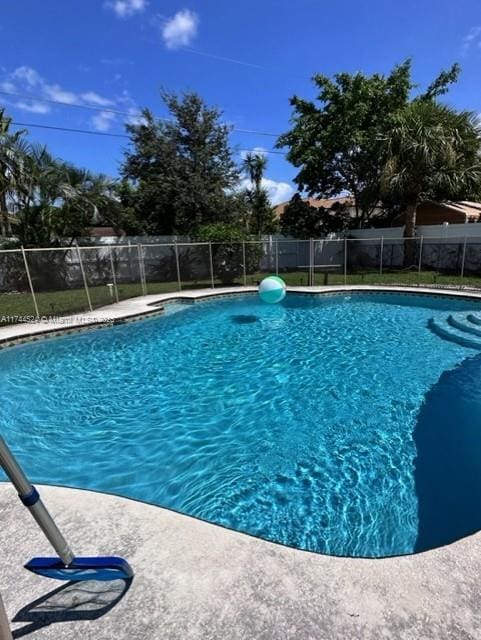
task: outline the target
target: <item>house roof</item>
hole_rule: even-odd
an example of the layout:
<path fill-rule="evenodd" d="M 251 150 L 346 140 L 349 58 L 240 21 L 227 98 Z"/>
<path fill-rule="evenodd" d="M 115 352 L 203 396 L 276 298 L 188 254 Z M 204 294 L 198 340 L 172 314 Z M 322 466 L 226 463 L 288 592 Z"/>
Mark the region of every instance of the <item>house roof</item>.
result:
<path fill-rule="evenodd" d="M 87 233 L 89 237 L 117 237 L 125 235 L 125 232 L 121 229 L 116 228 L 107 226 L 94 226 L 87 229 Z"/>
<path fill-rule="evenodd" d="M 466 201 L 460 201 L 458 202 L 453 202 L 441 203 L 446 207 L 464 213 L 468 218 L 472 218 L 477 219 L 481 216 L 481 203 Z"/>
<path fill-rule="evenodd" d="M 324 208 L 329 209 L 336 204 L 348 206 L 354 206 L 354 199 L 348 195 L 343 197 L 340 197 L 324 199 L 310 198 L 302 198 L 303 202 L 308 203 L 310 207 L 319 208 Z M 274 207 L 274 214 L 276 218 L 279 218 L 284 212 L 290 201 L 290 200 L 279 204 Z"/>
<path fill-rule="evenodd" d="M 432 207 L 435 206 L 440 212 L 444 212 L 445 215 L 450 214 L 455 216 L 459 216 L 459 222 L 477 222 L 481 221 L 481 203 L 466 201 L 459 201 L 455 202 L 451 201 L 441 202 L 427 200 L 418 205 L 418 219 L 422 219 L 423 213 L 425 210 L 424 205 Z M 403 225 L 405 218 L 405 214 L 403 211 L 393 219 L 392 226 Z M 418 222 L 418 224 L 435 224 L 438 222 Z"/>

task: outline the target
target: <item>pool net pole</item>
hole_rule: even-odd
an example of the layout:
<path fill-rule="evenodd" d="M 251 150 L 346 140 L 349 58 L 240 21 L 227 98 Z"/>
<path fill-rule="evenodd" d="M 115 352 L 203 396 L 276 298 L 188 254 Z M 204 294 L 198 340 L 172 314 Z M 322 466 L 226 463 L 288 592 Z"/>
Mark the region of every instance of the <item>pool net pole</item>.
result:
<path fill-rule="evenodd" d="M 44 505 L 35 487 L 29 482 L 20 466 L 8 447 L 4 439 L 0 436 L 0 465 L 14 486 L 18 493 L 19 497 L 22 502 L 29 510 L 33 517 L 64 564 L 67 566 L 74 561 L 74 555 L 68 544 Z"/>
<path fill-rule="evenodd" d="M 36 298 L 34 289 L 29 268 L 25 250 L 22 244 L 21 250 L 25 268 L 26 273 L 29 286 L 32 297 L 34 308 L 38 318 L 40 316 Z"/>
<path fill-rule="evenodd" d="M 87 300 L 90 311 L 93 311 L 89 290 L 88 284 L 84 267 L 79 246 L 75 244 L 76 251 L 81 273 Z"/>

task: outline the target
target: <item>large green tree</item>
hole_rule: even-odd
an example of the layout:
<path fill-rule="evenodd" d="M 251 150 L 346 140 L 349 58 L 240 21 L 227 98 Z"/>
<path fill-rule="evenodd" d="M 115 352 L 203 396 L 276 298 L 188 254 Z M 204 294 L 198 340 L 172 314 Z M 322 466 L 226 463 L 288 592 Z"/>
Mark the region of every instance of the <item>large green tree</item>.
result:
<path fill-rule="evenodd" d="M 405 238 L 413 238 L 415 233 L 416 215 L 417 206 L 425 199 L 443 200 L 448 199 L 456 200 L 479 196 L 481 181 L 481 128 L 478 117 L 468 112 L 460 112 L 432 100 L 417 99 L 410 104 L 396 116 L 392 128 L 385 138 L 387 158 L 383 172 L 382 183 L 383 188 L 388 197 L 402 203 L 406 213 L 405 224 Z M 413 261 L 413 244 L 408 241 L 405 246 L 405 262 L 408 267 Z"/>
<path fill-rule="evenodd" d="M 158 120 L 147 108 L 142 112 L 142 122 L 126 126 L 131 138 L 131 147 L 126 153 L 121 172 L 124 178 L 133 188 L 123 202 L 134 211 L 144 231 L 158 234 L 189 233 L 203 224 L 227 220 L 235 215 L 235 199 L 231 194 L 238 177 L 238 171 L 233 160 L 228 138 L 231 128 L 220 122 L 221 113 L 218 109 L 210 107 L 195 93 L 186 93 L 181 97 L 163 92 L 162 98 L 169 111 L 170 119 Z"/>
<path fill-rule="evenodd" d="M 386 159 L 386 148 L 383 139 L 391 129 L 399 112 L 409 104 L 413 84 L 411 78 L 411 63 L 408 59 L 386 76 L 379 74 L 367 76 L 359 72 L 354 74 L 340 73 L 332 79 L 320 74 L 314 77 L 318 103 L 295 96 L 290 100 L 293 107 L 292 129 L 279 138 L 278 147 L 288 147 L 287 157 L 299 170 L 295 180 L 300 191 L 316 197 L 331 197 L 347 191 L 354 197 L 356 211 L 355 226 L 362 226 L 369 222 L 377 207 L 381 194 L 381 178 Z M 459 67 L 454 64 L 451 69 L 440 74 L 420 97 L 422 101 L 431 101 L 446 91 L 450 84 L 458 78 Z"/>

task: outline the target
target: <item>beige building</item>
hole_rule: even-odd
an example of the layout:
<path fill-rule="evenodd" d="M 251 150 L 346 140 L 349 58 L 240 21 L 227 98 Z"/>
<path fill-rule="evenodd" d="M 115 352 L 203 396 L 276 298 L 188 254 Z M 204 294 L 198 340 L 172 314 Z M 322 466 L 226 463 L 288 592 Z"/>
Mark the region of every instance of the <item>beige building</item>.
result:
<path fill-rule="evenodd" d="M 321 199 L 313 198 L 303 198 L 303 202 L 304 202 L 315 208 L 323 208 L 328 210 L 332 210 L 332 213 L 335 213 L 337 208 L 342 207 L 344 211 L 352 218 L 356 218 L 356 211 L 354 198 L 350 196 L 341 196 L 341 197 Z M 290 201 L 286 201 L 275 206 L 274 211 L 275 218 L 279 219 L 283 214 Z M 383 212 L 380 206 L 374 210 L 372 216 L 374 217 Z"/>
<path fill-rule="evenodd" d="M 446 223 L 454 224 L 473 223 L 480 222 L 481 214 L 481 203 L 465 201 L 453 202 L 445 202 L 441 203 L 432 201 L 426 201 L 417 206 L 416 219 L 416 225 L 436 225 Z M 405 221 L 405 214 L 403 213 L 395 217 L 391 226 L 403 226 Z"/>

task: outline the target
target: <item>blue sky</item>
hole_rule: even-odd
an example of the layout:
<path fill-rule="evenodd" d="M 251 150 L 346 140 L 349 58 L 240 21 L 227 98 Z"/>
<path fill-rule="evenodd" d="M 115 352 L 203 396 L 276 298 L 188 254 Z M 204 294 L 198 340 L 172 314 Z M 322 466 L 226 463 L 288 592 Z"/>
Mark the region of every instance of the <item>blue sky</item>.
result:
<path fill-rule="evenodd" d="M 85 0 L 71 3 L 64 0 L 11 0 L 3 4 L 0 25 L 1 48 L 0 90 L 70 103 L 95 106 L 97 111 L 58 105 L 0 94 L 0 101 L 17 122 L 95 130 L 106 133 L 122 133 L 125 118 L 134 118 L 139 107 L 147 106 L 160 116 L 166 115 L 159 98 L 160 87 L 177 92 L 193 89 L 223 110 L 225 120 L 239 128 L 277 134 L 287 130 L 290 114 L 289 97 L 295 94 L 312 98 L 315 94 L 310 78 L 316 71 L 329 75 L 341 71 L 386 72 L 410 55 L 414 61 L 414 80 L 423 87 L 442 69 L 459 60 L 464 71 L 447 99 L 455 106 L 481 112 L 481 7 L 478 0 L 346 0 L 337 3 L 318 0 L 245 0 L 238 2 L 203 0 Z M 30 138 L 48 145 L 55 155 L 111 175 L 116 175 L 127 140 L 30 128 Z M 268 155 L 267 185 L 275 202 L 290 198 L 295 170 L 281 155 Z M 234 132 L 231 141 L 240 148 L 272 148 L 275 137 Z M 122 111 L 129 115 L 112 114 L 101 108 Z"/>

